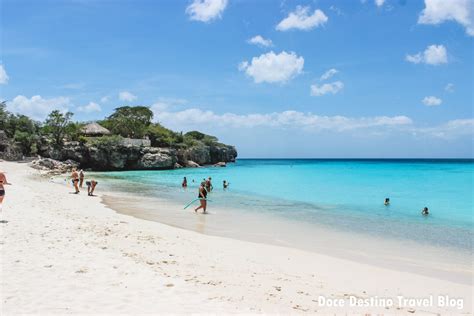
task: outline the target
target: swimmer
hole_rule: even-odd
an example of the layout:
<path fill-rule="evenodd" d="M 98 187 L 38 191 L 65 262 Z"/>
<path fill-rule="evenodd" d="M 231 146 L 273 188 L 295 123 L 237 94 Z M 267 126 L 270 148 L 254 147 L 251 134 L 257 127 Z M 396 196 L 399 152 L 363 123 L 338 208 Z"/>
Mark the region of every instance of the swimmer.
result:
<path fill-rule="evenodd" d="M 226 189 L 227 189 L 230 184 L 231 183 L 228 183 L 225 179 L 223 182 L 223 188 Z"/>
<path fill-rule="evenodd" d="M 387 206 L 390 204 L 390 199 L 389 198 L 385 198 L 384 205 Z"/>
<path fill-rule="evenodd" d="M 429 209 L 426 207 L 424 207 L 422 211 L 422 215 L 426 216 L 429 215 Z"/>

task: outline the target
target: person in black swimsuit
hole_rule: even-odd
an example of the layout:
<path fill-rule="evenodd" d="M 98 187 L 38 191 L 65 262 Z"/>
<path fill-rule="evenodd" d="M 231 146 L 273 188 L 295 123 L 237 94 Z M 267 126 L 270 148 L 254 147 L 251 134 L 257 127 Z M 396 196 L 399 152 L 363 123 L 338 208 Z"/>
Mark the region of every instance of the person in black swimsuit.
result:
<path fill-rule="evenodd" d="M 8 182 L 4 173 L 0 171 L 0 211 L 2 211 L 4 196 L 5 198 L 5 190 L 4 185 L 11 185 Z"/>
<path fill-rule="evenodd" d="M 199 200 L 200 198 L 200 206 L 195 209 L 195 212 L 202 208 L 203 209 L 203 213 L 206 213 L 207 203 L 207 191 L 205 187 L 206 183 L 207 182 L 202 182 L 199 188 L 198 195 Z"/>

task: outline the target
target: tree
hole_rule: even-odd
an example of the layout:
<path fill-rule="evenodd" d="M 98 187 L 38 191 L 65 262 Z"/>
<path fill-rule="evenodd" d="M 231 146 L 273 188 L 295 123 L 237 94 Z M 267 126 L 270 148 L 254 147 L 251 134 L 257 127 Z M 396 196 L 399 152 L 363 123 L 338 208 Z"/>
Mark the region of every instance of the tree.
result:
<path fill-rule="evenodd" d="M 141 138 L 146 135 L 147 129 L 150 125 L 153 118 L 153 112 L 148 107 L 142 106 L 136 106 L 132 107 L 128 106 L 125 106 L 114 109 L 116 111 L 100 124 L 102 125 L 110 130 L 114 134 L 118 134 L 124 137 Z"/>
<path fill-rule="evenodd" d="M 63 114 L 59 110 L 55 110 L 50 113 L 45 121 L 44 128 L 46 132 L 52 136 L 54 145 L 59 147 L 63 144 L 63 140 L 66 135 L 69 128 L 71 124 L 71 118 L 73 115 L 73 113 L 69 112 Z"/>

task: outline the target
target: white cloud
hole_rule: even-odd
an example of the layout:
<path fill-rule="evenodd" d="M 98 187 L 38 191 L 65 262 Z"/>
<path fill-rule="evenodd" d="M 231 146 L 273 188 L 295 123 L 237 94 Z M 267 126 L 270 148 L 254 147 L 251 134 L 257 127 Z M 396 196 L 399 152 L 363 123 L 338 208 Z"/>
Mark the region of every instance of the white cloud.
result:
<path fill-rule="evenodd" d="M 474 119 L 457 119 L 455 120 L 451 120 L 438 126 L 433 127 L 417 128 L 413 130 L 413 132 L 446 139 L 450 139 L 462 136 L 473 135 L 474 133 Z"/>
<path fill-rule="evenodd" d="M 338 71 L 338 70 L 333 68 L 331 69 L 330 69 L 323 74 L 320 78 L 321 82 L 322 81 L 326 80 L 330 78 L 339 72 Z"/>
<path fill-rule="evenodd" d="M 438 106 L 442 104 L 442 100 L 439 98 L 432 96 L 428 96 L 424 98 L 423 99 L 422 101 L 424 105 L 429 106 Z"/>
<path fill-rule="evenodd" d="M 110 96 L 105 96 L 101 98 L 100 101 L 101 103 L 105 103 L 109 101 L 110 100 Z"/>
<path fill-rule="evenodd" d="M 425 0 L 425 8 L 421 13 L 418 20 L 418 24 L 439 24 L 448 21 L 455 21 L 464 26 L 468 35 L 474 36 L 474 4 L 472 0 Z"/>
<path fill-rule="evenodd" d="M 227 0 L 194 0 L 186 9 L 186 14 L 190 15 L 190 19 L 203 22 L 209 22 L 215 19 L 223 17 L 221 16 L 226 7 L 228 2 Z"/>
<path fill-rule="evenodd" d="M 454 92 L 454 84 L 452 83 L 448 83 L 445 87 L 445 89 L 444 87 L 445 91 L 450 92 Z"/>
<path fill-rule="evenodd" d="M 278 54 L 277 55 L 273 51 L 263 54 L 258 57 L 253 57 L 250 63 L 246 61 L 242 62 L 239 66 L 239 71 L 244 71 L 249 76 L 253 78 L 256 83 L 267 82 L 272 83 L 281 82 L 283 83 L 288 81 L 298 75 L 302 73 L 304 65 L 304 57 L 298 56 L 293 52 L 288 53 L 284 51 Z"/>
<path fill-rule="evenodd" d="M 245 115 L 231 113 L 217 114 L 211 111 L 205 111 L 195 108 L 174 112 L 160 112 L 155 115 L 155 119 L 166 125 L 177 126 L 191 126 L 204 124 L 208 126 L 219 126 L 229 128 L 242 128 L 265 127 L 288 128 L 302 128 L 317 131 L 326 130 L 341 131 L 377 127 L 383 127 L 406 126 L 412 124 L 412 120 L 408 117 L 404 116 L 393 116 L 395 117 L 382 116 L 355 118 L 340 116 L 321 116 L 314 114 L 295 111 L 288 111 L 258 114 L 243 114 Z"/>
<path fill-rule="evenodd" d="M 1 63 L 0 65 L 0 84 L 7 84 L 9 79 L 9 77 L 6 72 L 3 65 Z"/>
<path fill-rule="evenodd" d="M 318 9 L 314 10 L 313 14 L 309 15 L 310 13 L 310 7 L 297 6 L 295 11 L 292 12 L 276 26 L 276 29 L 280 31 L 286 31 L 292 29 L 306 30 L 310 30 L 316 27 L 323 25 L 328 21 L 328 17 L 324 13 L 324 12 Z"/>
<path fill-rule="evenodd" d="M 379 7 L 383 6 L 383 5 L 385 2 L 385 0 L 375 0 L 375 3 L 377 7 Z"/>
<path fill-rule="evenodd" d="M 88 113 L 97 112 L 101 112 L 102 110 L 101 106 L 98 104 L 94 102 L 90 102 L 90 103 L 84 106 L 81 106 L 76 109 L 80 112 Z"/>
<path fill-rule="evenodd" d="M 51 111 L 55 110 L 59 110 L 63 112 L 67 111 L 70 106 L 71 106 L 70 99 L 66 97 L 60 97 L 45 99 L 38 95 L 33 96 L 29 99 L 22 95 L 18 95 L 11 101 L 7 103 L 8 110 L 12 112 L 26 115 L 36 120 L 43 120 Z"/>
<path fill-rule="evenodd" d="M 261 35 L 257 35 L 247 41 L 248 43 L 265 47 L 269 47 L 273 46 L 272 40 L 263 38 Z"/>
<path fill-rule="evenodd" d="M 323 85 L 316 85 L 318 84 L 311 85 L 311 95 L 314 96 L 321 96 L 329 93 L 334 94 L 336 94 L 343 89 L 344 85 L 341 81 L 334 81 L 336 82 L 321 84 Z"/>
<path fill-rule="evenodd" d="M 447 52 L 446 48 L 442 45 L 431 45 L 426 48 L 424 52 L 422 52 L 412 55 L 406 55 L 406 60 L 412 63 L 418 64 L 419 63 L 423 63 L 431 65 L 436 65 L 443 64 L 448 62 Z"/>
<path fill-rule="evenodd" d="M 136 96 L 131 93 L 127 91 L 123 91 L 119 93 L 119 100 L 129 102 L 131 102 L 137 99 L 137 96 Z"/>

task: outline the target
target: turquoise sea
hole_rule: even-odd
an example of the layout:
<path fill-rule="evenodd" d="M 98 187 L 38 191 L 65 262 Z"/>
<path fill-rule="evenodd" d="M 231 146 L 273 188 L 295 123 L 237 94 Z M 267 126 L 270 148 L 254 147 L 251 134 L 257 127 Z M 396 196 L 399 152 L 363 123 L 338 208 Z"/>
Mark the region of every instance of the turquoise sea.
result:
<path fill-rule="evenodd" d="M 322 225 L 337 231 L 352 232 L 398 240 L 407 240 L 429 245 L 447 247 L 472 254 L 472 247 L 474 232 L 473 188 L 474 174 L 474 160 L 411 160 L 407 159 L 381 160 L 364 159 L 360 160 L 326 159 L 241 159 L 225 168 L 213 167 L 159 171 L 134 171 L 101 173 L 97 175 L 105 187 L 145 196 L 172 199 L 184 205 L 196 197 L 198 184 L 203 178 L 212 177 L 214 191 L 209 195 L 212 200 L 209 206 L 210 213 L 215 208 L 236 210 L 250 214 L 263 214 L 298 223 Z M 181 180 L 186 176 L 190 187 L 186 190 L 181 189 Z M 432 213 L 426 217 L 421 215 L 421 209 L 426 206 Z M 223 179 L 231 184 L 226 191 L 222 186 Z M 390 198 L 391 204 L 385 207 L 383 203 L 386 197 Z"/>

